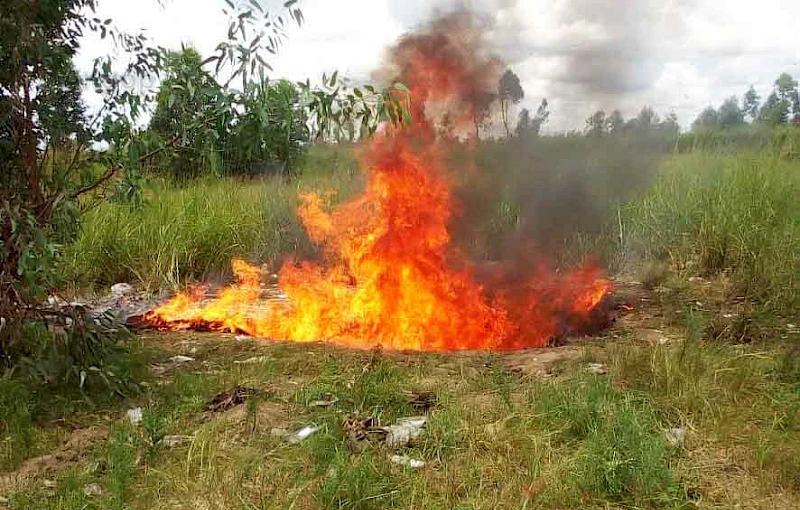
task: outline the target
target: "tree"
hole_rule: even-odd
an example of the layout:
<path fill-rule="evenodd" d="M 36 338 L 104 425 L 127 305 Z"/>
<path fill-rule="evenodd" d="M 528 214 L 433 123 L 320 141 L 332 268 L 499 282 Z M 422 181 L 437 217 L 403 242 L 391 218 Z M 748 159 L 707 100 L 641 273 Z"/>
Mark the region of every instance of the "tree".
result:
<path fill-rule="evenodd" d="M 738 99 L 736 96 L 732 96 L 723 102 L 718 111 L 718 120 L 719 126 L 723 129 L 739 126 L 744 123 L 744 112 L 739 106 Z"/>
<path fill-rule="evenodd" d="M 227 172 L 235 174 L 253 175 L 269 173 L 286 175 L 292 172 L 310 138 L 306 114 L 299 101 L 299 93 L 293 84 L 285 80 L 273 81 L 266 80 L 249 83 L 239 104 L 243 111 L 232 128 L 224 149 L 225 167 Z"/>
<path fill-rule="evenodd" d="M 520 83 L 519 77 L 509 69 L 500 78 L 498 90 L 498 97 L 500 101 L 502 121 L 506 131 L 507 137 L 511 136 L 509 124 L 509 111 L 511 105 L 519 103 L 524 97 L 524 91 Z"/>
<path fill-rule="evenodd" d="M 719 113 L 711 106 L 707 106 L 700 114 L 697 119 L 693 122 L 692 127 L 693 130 L 709 130 L 718 128 L 720 124 Z"/>
<path fill-rule="evenodd" d="M 644 106 L 636 118 L 636 127 L 640 129 L 648 129 L 655 126 L 659 124 L 660 120 L 658 116 L 652 108 L 648 106 Z"/>
<path fill-rule="evenodd" d="M 611 133 L 617 133 L 621 132 L 624 128 L 625 122 L 624 118 L 622 114 L 619 110 L 615 110 L 607 117 L 607 131 Z"/>
<path fill-rule="evenodd" d="M 607 126 L 607 117 L 604 110 L 599 110 L 586 119 L 586 130 L 589 135 L 601 136 L 606 132 Z"/>
<path fill-rule="evenodd" d="M 215 146 L 218 140 L 226 135 L 232 116 L 223 114 L 219 111 L 230 103 L 217 82 L 210 74 L 202 68 L 202 57 L 195 49 L 188 47 L 179 52 L 167 52 L 164 59 L 164 77 L 156 96 L 156 108 L 148 128 L 160 136 L 164 143 L 172 141 L 182 150 L 167 155 L 170 162 L 169 166 L 174 177 L 192 177 L 204 172 L 214 162 Z M 198 118 L 208 119 L 206 122 L 194 122 Z"/>
<path fill-rule="evenodd" d="M 531 130 L 532 120 L 530 112 L 527 108 L 523 108 L 519 113 L 517 125 L 515 131 L 518 136 Z"/>
<path fill-rule="evenodd" d="M 762 107 L 759 113 L 759 121 L 771 126 L 775 126 L 793 121 L 796 117 L 800 122 L 800 93 L 798 93 L 798 82 L 791 77 L 788 73 L 782 73 L 774 83 L 773 90 Z"/>
<path fill-rule="evenodd" d="M 532 118 L 528 109 L 524 109 L 520 112 L 517 125 L 516 132 L 518 136 L 526 135 L 539 136 L 542 127 L 548 120 L 550 115 L 548 99 L 543 99 L 538 108 L 534 117 Z"/>
<path fill-rule="evenodd" d="M 301 24 L 303 15 L 292 0 L 285 3 L 286 11 L 278 15 L 265 12 L 257 1 L 227 0 L 231 22 L 227 40 L 217 45 L 216 54 L 203 62 L 205 66 L 214 66 L 214 73 L 230 77 L 222 87 L 222 101 L 206 102 L 205 76 L 197 69 L 195 56 L 189 54 L 179 65 L 161 48 L 149 47 L 144 35 L 132 35 L 116 30 L 111 21 L 92 17 L 97 0 L 5 0 L 0 3 L 0 160 L 4 166 L 0 176 L 0 363 L 10 365 L 33 354 L 33 344 L 52 333 L 42 320 L 55 312 L 41 305 L 57 284 L 56 263 L 61 246 L 75 234 L 81 208 L 103 200 L 114 187 L 135 178 L 137 167 L 157 154 L 181 152 L 182 134 L 211 130 L 217 122 L 235 123 L 239 112 L 228 99 L 238 94 L 228 84 L 240 78 L 245 92 L 255 76 L 262 76 L 267 68 L 264 56 L 277 51 L 285 31 L 285 17 Z M 359 120 L 364 134 L 374 133 L 384 116 L 397 123 L 408 120 L 407 91 L 400 83 L 380 92 L 371 87 L 350 90 L 337 87 L 333 78 L 321 88 L 303 87 L 305 112 L 320 129 L 354 118 Z M 140 94 L 128 89 L 128 82 L 145 83 L 158 75 L 171 73 L 163 66 L 170 61 L 192 72 L 172 72 L 173 78 L 183 76 L 164 92 L 167 110 L 180 100 L 185 102 L 179 117 L 184 126 L 163 124 L 165 131 L 177 134 L 149 149 L 135 127 L 142 112 L 154 98 L 151 90 Z M 105 99 L 96 119 L 85 119 L 78 92 L 82 84 L 71 63 L 86 29 L 112 39 L 128 60 L 106 57 L 95 61 L 90 83 Z M 94 335 L 101 325 L 72 310 L 66 335 Z M 110 150 L 100 153 L 86 149 L 90 141 L 107 143 Z M 53 158 L 53 150 L 70 145 L 71 156 Z M 81 385 L 85 376 L 98 377 L 86 367 L 81 372 Z M 37 327 L 38 335 L 24 336 L 30 327 Z"/>
<path fill-rule="evenodd" d="M 680 127 L 677 116 L 674 112 L 670 112 L 661 123 L 661 128 L 666 131 L 676 134 L 680 133 Z"/>
<path fill-rule="evenodd" d="M 743 113 L 750 118 L 751 122 L 755 121 L 757 119 L 759 110 L 760 102 L 760 97 L 755 90 L 755 89 L 752 85 L 746 93 L 744 97 Z"/>

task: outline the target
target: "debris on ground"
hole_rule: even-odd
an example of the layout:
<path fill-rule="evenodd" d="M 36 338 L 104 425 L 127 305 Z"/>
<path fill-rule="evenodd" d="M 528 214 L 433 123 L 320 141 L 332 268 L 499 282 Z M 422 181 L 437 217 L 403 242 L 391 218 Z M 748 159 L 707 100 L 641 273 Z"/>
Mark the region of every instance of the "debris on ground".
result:
<path fill-rule="evenodd" d="M 171 448 L 181 446 L 189 443 L 193 440 L 193 436 L 179 435 L 168 435 L 161 440 L 161 444 L 167 448 Z"/>
<path fill-rule="evenodd" d="M 599 363 L 590 363 L 587 368 L 587 370 L 591 373 L 595 375 L 604 375 L 607 373 L 605 368 L 603 364 Z"/>
<path fill-rule="evenodd" d="M 427 423 L 427 418 L 423 416 L 399 419 L 395 424 L 388 426 L 380 426 L 373 417 L 361 417 L 350 415 L 344 421 L 342 427 L 345 434 L 348 446 L 352 451 L 359 452 L 364 450 L 374 442 L 384 442 L 389 448 L 396 449 L 410 445 L 424 433 L 423 429 Z"/>
<path fill-rule="evenodd" d="M 118 283 L 111 286 L 110 290 L 112 299 L 117 300 L 123 297 L 133 294 L 134 290 L 130 284 L 126 283 Z"/>
<path fill-rule="evenodd" d="M 347 446 L 351 451 L 360 452 L 370 446 L 372 440 L 376 438 L 383 441 L 388 433 L 384 430 L 375 426 L 375 420 L 371 417 L 362 418 L 352 415 L 345 418 L 342 426 L 346 439 Z"/>
<path fill-rule="evenodd" d="M 669 429 L 666 433 L 667 440 L 674 446 L 680 446 L 684 443 L 687 433 L 687 429 L 682 427 L 678 427 Z"/>
<path fill-rule="evenodd" d="M 195 359 L 191 357 L 182 355 L 178 355 L 171 357 L 170 360 L 171 361 L 178 364 L 187 363 L 195 361 Z"/>
<path fill-rule="evenodd" d="M 237 385 L 231 389 L 220 393 L 216 395 L 202 407 L 204 411 L 216 412 L 228 410 L 245 402 L 246 399 L 258 393 L 258 390 Z"/>
<path fill-rule="evenodd" d="M 312 435 L 322 428 L 318 426 L 313 425 L 304 427 L 293 433 L 281 428 L 274 428 L 270 431 L 272 436 L 280 438 L 290 444 L 298 444 Z"/>
<path fill-rule="evenodd" d="M 321 396 L 323 397 L 317 400 L 316 400 L 309 403 L 309 407 L 329 407 L 334 405 L 340 400 L 336 396 L 330 393 L 328 393 Z"/>
<path fill-rule="evenodd" d="M 57 482 L 53 480 L 46 479 L 42 481 L 42 483 L 43 487 L 47 489 L 55 489 L 57 486 Z"/>
<path fill-rule="evenodd" d="M 143 417 L 143 413 L 141 407 L 138 407 L 127 410 L 127 415 L 131 423 L 135 425 L 141 422 Z"/>
<path fill-rule="evenodd" d="M 255 356 L 257 357 L 252 357 L 244 360 L 240 360 L 234 361 L 234 364 L 240 364 L 238 365 L 249 364 L 258 364 L 263 363 L 272 359 L 268 356 Z"/>
<path fill-rule="evenodd" d="M 406 391 L 405 394 L 409 402 L 414 409 L 419 411 L 426 412 L 437 405 L 438 399 L 435 393 L 431 391 Z"/>
<path fill-rule="evenodd" d="M 385 428 L 387 432 L 385 443 L 391 448 L 400 448 L 408 445 L 423 434 L 423 428 L 427 422 L 427 417 L 413 417 L 399 419 L 395 424 Z"/>
<path fill-rule="evenodd" d="M 426 464 L 424 461 L 417 459 L 412 458 L 406 455 L 398 455 L 396 454 L 389 457 L 390 461 L 396 464 L 398 464 L 411 469 L 419 469 L 423 468 Z"/>
<path fill-rule="evenodd" d="M 103 491 L 99 484 L 95 483 L 91 483 L 84 487 L 84 494 L 88 497 L 92 497 L 101 496 Z"/>

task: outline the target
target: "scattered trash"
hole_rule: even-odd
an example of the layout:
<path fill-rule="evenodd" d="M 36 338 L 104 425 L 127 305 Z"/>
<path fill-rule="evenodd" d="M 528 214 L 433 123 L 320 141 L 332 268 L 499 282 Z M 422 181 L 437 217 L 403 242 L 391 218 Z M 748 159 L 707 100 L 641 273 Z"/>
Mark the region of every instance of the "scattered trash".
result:
<path fill-rule="evenodd" d="M 406 455 L 398 455 L 396 454 L 389 457 L 390 461 L 396 464 L 398 464 L 411 469 L 418 469 L 422 468 L 427 464 L 423 461 L 418 459 L 411 458 Z"/>
<path fill-rule="evenodd" d="M 234 338 L 236 342 L 241 342 L 246 341 L 251 339 L 252 337 L 243 334 L 239 334 L 234 337 Z"/>
<path fill-rule="evenodd" d="M 64 308 L 70 305 L 66 301 L 58 296 L 54 295 L 50 295 L 47 300 L 48 304 L 52 307 L 57 308 Z"/>
<path fill-rule="evenodd" d="M 241 386 L 236 386 L 229 390 L 215 395 L 209 402 L 204 405 L 203 410 L 213 412 L 224 411 L 244 403 L 246 399 L 258 393 L 258 391 L 254 389 Z"/>
<path fill-rule="evenodd" d="M 291 433 L 284 429 L 278 428 L 274 428 L 270 431 L 272 436 L 280 438 L 290 444 L 298 444 L 312 435 L 322 428 L 318 426 L 306 426 L 293 433 Z"/>
<path fill-rule="evenodd" d="M 431 408 L 436 406 L 438 401 L 436 394 L 431 391 L 407 391 L 405 393 L 412 407 L 416 410 L 426 412 Z"/>
<path fill-rule="evenodd" d="M 396 424 L 386 427 L 387 434 L 385 440 L 387 445 L 391 448 L 399 448 L 408 445 L 423 434 L 423 428 L 427 422 L 427 417 L 412 417 L 398 420 Z"/>
<path fill-rule="evenodd" d="M 149 366 L 149 368 L 152 375 L 157 377 L 162 375 L 167 372 L 167 367 L 158 364 L 154 364 Z"/>
<path fill-rule="evenodd" d="M 42 481 L 42 483 L 45 488 L 52 489 L 57 487 L 57 485 L 56 481 L 46 479 Z"/>
<path fill-rule="evenodd" d="M 133 425 L 137 424 L 141 422 L 143 417 L 143 413 L 141 407 L 136 407 L 127 411 L 127 415 Z"/>
<path fill-rule="evenodd" d="M 604 375 L 607 373 L 605 368 L 603 364 L 599 363 L 590 363 L 587 368 L 588 371 L 595 375 Z"/>
<path fill-rule="evenodd" d="M 375 426 L 375 420 L 371 417 L 363 418 L 351 415 L 344 420 L 342 427 L 346 437 L 349 449 L 355 452 L 360 452 L 366 449 L 369 445 L 374 436 L 379 436 L 379 440 L 383 441 L 387 435 L 386 431 Z"/>
<path fill-rule="evenodd" d="M 794 324 L 791 323 L 787 324 L 787 328 L 790 330 L 793 330 L 797 328 L 798 327 Z"/>
<path fill-rule="evenodd" d="M 110 290 L 112 299 L 118 299 L 129 295 L 133 293 L 134 291 L 133 287 L 127 283 L 117 283 L 119 284 L 112 285 Z"/>
<path fill-rule="evenodd" d="M 324 395 L 323 394 L 323 398 L 313 401 L 309 403 L 309 407 L 329 407 L 337 403 L 340 400 L 334 395 L 329 393 Z"/>
<path fill-rule="evenodd" d="M 270 360 L 270 357 L 266 356 L 258 356 L 256 357 L 252 357 L 245 360 L 235 361 L 234 360 L 234 364 L 256 364 L 263 363 Z"/>
<path fill-rule="evenodd" d="M 195 361 L 195 359 L 191 357 L 181 355 L 177 355 L 172 357 L 169 360 L 175 363 L 187 363 Z"/>
<path fill-rule="evenodd" d="M 666 436 L 668 441 L 674 446 L 681 446 L 684 442 L 687 432 L 686 428 L 678 427 L 680 428 L 672 428 L 666 431 Z"/>
<path fill-rule="evenodd" d="M 84 494 L 89 497 L 101 496 L 103 491 L 99 484 L 95 483 L 84 486 Z"/>
<path fill-rule="evenodd" d="M 166 448 L 171 448 L 179 446 L 190 443 L 193 439 L 193 436 L 177 435 L 169 435 L 162 438 L 161 442 Z"/>

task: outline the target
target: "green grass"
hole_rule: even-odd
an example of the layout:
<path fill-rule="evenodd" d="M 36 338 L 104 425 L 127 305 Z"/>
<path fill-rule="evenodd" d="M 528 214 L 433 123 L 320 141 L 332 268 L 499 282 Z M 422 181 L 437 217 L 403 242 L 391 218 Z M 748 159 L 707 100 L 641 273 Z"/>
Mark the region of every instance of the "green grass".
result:
<path fill-rule="evenodd" d="M 673 345 L 651 346 L 639 342 L 632 331 L 616 330 L 613 344 L 589 346 L 581 359 L 560 364 L 559 376 L 542 378 L 511 371 L 505 355 L 378 354 L 317 345 L 237 343 L 211 335 L 177 336 L 197 347 L 196 361 L 154 381 L 137 401 L 144 409 L 143 423 L 132 428 L 122 410 L 111 416 L 109 436 L 62 472 L 53 474 L 57 487 L 48 491 L 37 478 L 7 494 L 10 508 L 76 509 L 81 508 L 171 508 L 176 504 L 214 508 L 590 508 L 682 509 L 687 508 L 727 508 L 735 502 L 780 501 L 770 508 L 791 508 L 800 501 L 799 452 L 800 372 L 795 354 L 785 347 L 712 345 L 693 338 Z M 361 452 L 349 450 L 342 422 L 347 415 L 372 416 L 384 424 L 415 413 L 404 399 L 403 390 L 434 390 L 440 403 L 430 413 L 426 436 L 403 452 L 428 464 L 417 472 L 388 461 L 392 452 L 377 444 Z M 202 413 L 202 404 L 218 392 L 239 384 L 261 389 L 259 400 L 214 416 Z M 299 445 L 287 445 L 269 433 L 274 426 L 292 430 L 313 423 L 323 428 Z M 152 364 L 164 361 L 181 346 L 160 334 L 147 339 Z M 664 432 L 674 426 L 688 429 L 686 443 L 677 447 L 668 442 Z M 585 364 L 589 359 L 605 363 L 609 376 L 587 374 Z M 173 433 L 191 437 L 186 444 L 166 448 L 160 440 Z M 340 399 L 331 407 L 311 407 L 310 402 L 330 392 Z M 102 488 L 101 496 L 85 496 L 85 486 L 95 483 Z M 234 364 L 255 355 L 266 357 L 262 364 Z"/>
<path fill-rule="evenodd" d="M 633 318 L 648 325 L 617 325 L 607 337 L 587 346 L 580 360 L 563 362 L 549 379 L 513 370 L 514 354 L 406 354 L 353 351 L 320 345 L 262 344 L 206 335 L 155 335 L 145 338 L 147 362 L 158 364 L 193 344 L 195 361 L 154 380 L 114 411 L 75 417 L 80 424 L 99 423 L 110 435 L 63 471 L 45 475 L 58 481 L 55 489 L 42 489 L 40 476 L 5 493 L 11 509 L 146 508 L 459 508 L 718 509 L 735 507 L 785 509 L 800 508 L 800 354 L 793 344 L 798 335 L 779 320 L 750 343 L 725 342 L 708 334 L 710 324 L 731 310 L 744 319 L 794 317 L 800 302 L 800 163 L 785 145 L 745 150 L 721 146 L 666 156 L 650 187 L 615 196 L 609 185 L 600 191 L 624 201 L 620 207 L 588 208 L 611 216 L 579 222 L 561 248 L 576 251 L 563 259 L 596 254 L 639 274 L 648 300 L 634 307 Z M 343 199 L 363 186 L 349 159 L 333 161 L 338 171 L 326 171 L 330 155 L 316 154 L 303 178 L 295 181 L 200 180 L 179 188 L 159 183 L 141 209 L 108 203 L 86 215 L 78 241 L 68 248 L 64 268 L 78 287 L 127 280 L 153 288 L 181 286 L 188 280 L 221 276 L 234 256 L 275 264 L 287 253 L 315 255 L 295 215 L 297 191 L 335 189 Z M 379 444 L 362 451 L 350 450 L 343 423 L 346 416 L 370 416 L 384 424 L 417 413 L 406 400 L 405 390 L 435 390 L 440 404 L 430 411 L 426 436 L 403 452 L 428 463 L 415 472 L 389 462 L 390 451 Z M 65 424 L 40 426 L 59 412 L 43 413 L 30 387 L 0 378 L 4 470 L 14 469 L 26 458 L 54 448 Z M 460 240 L 475 253 L 491 255 L 491 244 L 524 227 L 524 195 L 504 188 L 475 221 L 481 232 Z M 211 416 L 201 410 L 210 397 L 237 384 L 258 389 L 259 397 L 232 411 Z M 269 432 L 274 427 L 291 430 L 313 423 L 321 430 L 299 445 L 287 445 Z M 601 150 L 583 173 L 612 164 L 634 172 L 636 159 Z M 653 345 L 645 341 L 641 328 L 669 328 L 669 343 Z M 131 427 L 123 410 L 139 404 L 145 412 L 141 425 Z M 687 429 L 686 441 L 676 447 L 664 433 L 674 426 Z M 603 362 L 609 375 L 597 376 L 586 372 L 588 361 Z M 186 444 L 167 448 L 162 439 L 174 434 L 190 436 Z M 312 407 L 311 403 L 332 394 L 339 400 L 332 407 Z M 86 496 L 83 489 L 92 482 L 101 485 L 102 496 Z M 520 180 L 526 168 L 523 160 L 510 160 Z M 60 403 L 61 416 L 83 407 Z M 548 141 L 552 153 L 563 153 L 556 141 Z M 256 356 L 264 360 L 251 364 L 234 363 Z M 506 147 L 492 146 L 496 162 Z"/>
<path fill-rule="evenodd" d="M 175 288 L 192 279 L 213 278 L 229 272 L 231 258 L 238 257 L 279 266 L 283 255 L 294 253 L 309 253 L 313 249 L 296 215 L 298 190 L 334 190 L 340 199 L 350 196 L 359 185 L 359 178 L 345 174 L 303 178 L 296 181 L 286 181 L 278 178 L 239 182 L 229 179 L 210 179 L 193 182 L 185 187 L 176 187 L 160 181 L 147 196 L 147 203 L 138 207 L 109 203 L 101 205 L 84 216 L 80 236 L 66 251 L 63 266 L 67 280 L 78 286 L 95 286 L 124 281 L 140 284 L 153 288 Z"/>
<path fill-rule="evenodd" d="M 700 152 L 669 158 L 654 186 L 644 197 L 629 204 L 623 212 L 623 232 L 628 258 L 665 260 L 684 277 L 725 275 L 732 284 L 731 293 L 754 301 L 767 312 L 789 314 L 800 306 L 800 199 L 800 161 L 780 157 L 776 152 L 767 151 L 762 153 Z"/>

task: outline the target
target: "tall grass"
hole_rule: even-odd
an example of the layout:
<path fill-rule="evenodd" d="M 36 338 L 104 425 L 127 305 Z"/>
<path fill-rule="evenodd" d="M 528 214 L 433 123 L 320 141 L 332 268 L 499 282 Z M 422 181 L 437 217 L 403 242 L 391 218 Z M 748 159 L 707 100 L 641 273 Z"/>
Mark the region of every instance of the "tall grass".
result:
<path fill-rule="evenodd" d="M 800 164 L 795 160 L 783 157 L 779 151 L 770 150 L 756 153 L 700 151 L 668 159 L 653 188 L 643 197 L 628 204 L 623 212 L 623 234 L 628 248 L 638 257 L 667 260 L 687 275 L 711 276 L 724 273 L 729 276 L 735 292 L 763 304 L 768 311 L 788 312 L 800 305 L 800 177 Z"/>
<path fill-rule="evenodd" d="M 651 260 L 668 261 L 685 276 L 728 275 L 734 292 L 762 305 L 766 311 L 786 314 L 800 305 L 800 164 L 791 150 L 794 138 L 778 132 L 770 139 L 787 141 L 757 150 L 722 146 L 663 156 L 657 148 L 629 140 L 554 139 L 530 149 L 513 144 L 487 144 L 480 156 L 481 172 L 463 175 L 456 190 L 463 212 L 455 223 L 454 238 L 476 257 L 503 258 L 531 239 L 556 252 L 557 259 L 571 260 L 587 252 L 610 260 L 638 264 Z M 351 197 L 364 181 L 348 150 L 313 150 L 300 177 L 291 180 L 269 179 L 242 182 L 229 179 L 199 180 L 180 187 L 158 182 L 145 205 L 137 208 L 107 203 L 85 215 L 79 239 L 66 250 L 65 276 L 79 286 L 130 281 L 152 287 L 177 287 L 192 279 L 212 278 L 228 269 L 230 259 L 237 256 L 274 265 L 287 253 L 313 257 L 314 251 L 296 215 L 298 191 L 335 190 L 339 198 Z"/>
<path fill-rule="evenodd" d="M 349 175 L 327 174 L 290 181 L 275 178 L 252 181 L 240 181 L 219 178 L 197 181 L 180 188 L 161 181 L 143 205 L 136 207 L 107 203 L 91 211 L 83 218 L 81 232 L 76 242 L 67 249 L 64 259 L 65 278 L 80 286 L 96 286 L 122 281 L 128 281 L 152 287 L 177 287 L 192 279 L 211 277 L 227 271 L 232 257 L 243 257 L 257 262 L 278 263 L 283 254 L 313 250 L 296 214 L 298 190 L 334 190 L 340 198 L 350 196 L 359 185 L 359 180 Z"/>

